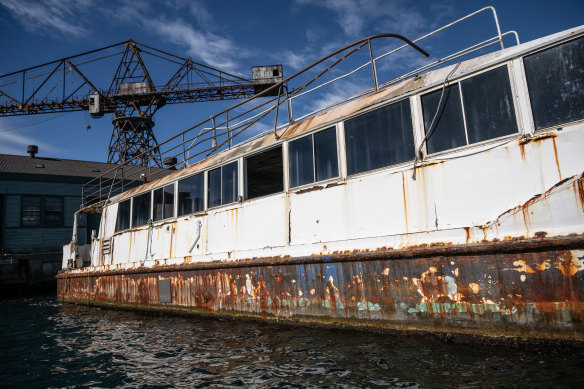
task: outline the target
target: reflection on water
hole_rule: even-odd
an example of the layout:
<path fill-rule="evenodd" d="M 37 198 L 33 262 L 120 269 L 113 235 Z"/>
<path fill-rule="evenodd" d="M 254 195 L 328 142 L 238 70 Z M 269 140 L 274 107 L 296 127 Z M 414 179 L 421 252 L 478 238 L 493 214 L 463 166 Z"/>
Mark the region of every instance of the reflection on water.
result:
<path fill-rule="evenodd" d="M 162 317 L 60 304 L 53 296 L 0 301 L 0 387 L 188 387 L 335 387 L 437 388 L 444 387 L 577 387 L 584 383 L 584 349 L 560 347 L 533 347 L 521 349 L 470 346 L 444 343 L 428 339 L 406 339 L 367 333 L 282 327 L 246 322 L 222 321 L 198 318 Z"/>

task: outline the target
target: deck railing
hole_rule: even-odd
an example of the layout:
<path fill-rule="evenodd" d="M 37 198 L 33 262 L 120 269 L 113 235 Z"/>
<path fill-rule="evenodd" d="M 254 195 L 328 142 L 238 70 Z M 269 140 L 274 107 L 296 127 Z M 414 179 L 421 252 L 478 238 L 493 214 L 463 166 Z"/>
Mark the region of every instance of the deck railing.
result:
<path fill-rule="evenodd" d="M 277 84 L 246 100 L 238 103 L 194 125 L 136 156 L 124 165 L 113 169 L 92 180 L 83 186 L 83 207 L 102 201 L 120 193 L 132 186 L 161 177 L 169 172 L 165 169 L 136 165 L 155 148 L 160 148 L 160 155 L 171 163 L 170 169 L 185 167 L 204 159 L 215 153 L 258 138 L 272 132 L 278 137 L 282 130 L 297 122 L 319 114 L 340 105 L 372 93 L 419 74 L 447 64 L 498 43 L 504 49 L 503 36 L 513 35 L 519 45 L 519 38 L 515 31 L 501 32 L 496 10 L 492 7 L 488 6 L 469 14 L 412 41 L 400 35 L 394 34 L 379 34 L 354 42 L 320 59 Z M 416 44 L 474 16 L 488 11 L 492 12 L 497 35 L 453 53 L 449 54 L 385 82 L 379 83 L 378 62 L 408 47 L 413 48 L 428 57 L 428 54 Z M 294 117 L 294 106 L 305 107 L 298 100 L 340 81 L 358 75 L 360 71 L 367 68 L 371 69 L 371 87 L 329 104 L 325 104 Z M 332 70 L 363 49 L 367 47 L 369 60 L 353 69 L 328 80 L 324 80 L 325 76 L 330 76 Z M 372 41 L 390 38 L 402 40 L 405 44 L 375 57 L 373 53 Z M 252 128 L 256 130 L 256 134 L 250 133 Z M 314 85 L 318 80 L 322 80 L 320 84 Z M 310 72 L 315 72 L 315 76 L 310 76 Z"/>

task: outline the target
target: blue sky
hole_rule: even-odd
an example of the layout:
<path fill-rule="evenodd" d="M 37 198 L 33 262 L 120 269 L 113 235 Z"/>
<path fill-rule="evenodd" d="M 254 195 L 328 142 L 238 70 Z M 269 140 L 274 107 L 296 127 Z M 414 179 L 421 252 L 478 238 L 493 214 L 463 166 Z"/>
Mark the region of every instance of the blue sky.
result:
<path fill-rule="evenodd" d="M 240 1 L 164 0 L 158 1 L 36 0 L 0 0 L 0 53 L 0 75 L 46 62 L 130 39 L 247 77 L 251 77 L 251 67 L 255 65 L 283 64 L 285 75 L 291 74 L 331 51 L 361 38 L 378 33 L 398 33 L 413 39 L 487 5 L 496 6 L 502 30 L 516 30 L 522 42 L 584 24 L 584 1 L 428 1 L 338 0 Z M 94 120 L 85 112 L 0 118 L 0 153 L 26 155 L 26 144 L 38 144 L 40 156 L 105 161 L 112 128 L 110 115 Z M 155 116 L 155 133 L 159 142 L 187 128 L 234 102 L 171 105 L 164 107 Z M 490 14 L 484 14 L 450 32 L 421 44 L 435 59 L 446 50 L 461 47 L 474 39 L 492 37 L 495 31 Z M 408 65 L 424 63 L 410 52 L 403 57 L 386 63 L 385 71 L 398 72 L 408 70 Z M 345 82 L 314 98 L 322 102 L 331 101 L 349 90 L 359 91 L 360 84 Z M 95 77 L 110 77 L 115 69 L 95 69 Z M 85 123 L 91 124 L 91 131 L 84 128 Z"/>

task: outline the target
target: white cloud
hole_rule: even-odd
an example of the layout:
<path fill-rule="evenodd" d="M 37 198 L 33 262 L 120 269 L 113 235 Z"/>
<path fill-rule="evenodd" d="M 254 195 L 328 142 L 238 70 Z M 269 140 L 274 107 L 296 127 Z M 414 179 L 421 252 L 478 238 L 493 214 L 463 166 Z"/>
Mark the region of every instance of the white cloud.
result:
<path fill-rule="evenodd" d="M 54 154 L 62 152 L 58 149 L 49 144 L 40 141 L 31 137 L 5 131 L 0 128 L 0 153 L 8 154 L 25 155 L 26 153 L 26 146 L 29 145 L 34 144 L 38 145 L 41 152 Z"/>
<path fill-rule="evenodd" d="M 238 68 L 238 64 L 237 57 L 241 58 L 250 55 L 247 51 L 238 46 L 234 41 L 208 32 L 203 32 L 196 29 L 191 25 L 180 19 L 170 21 L 164 18 L 150 19 L 146 23 L 164 37 L 174 43 L 181 46 L 185 46 L 189 55 L 228 72 L 236 72 Z"/>
<path fill-rule="evenodd" d="M 310 101 L 303 107 L 306 111 L 306 113 L 321 109 L 364 91 L 364 85 L 356 80 L 354 81 L 340 80 L 329 85 L 320 93 L 319 97 Z"/>
<path fill-rule="evenodd" d="M 90 4 L 90 0 L 43 0 L 39 1 L 21 0 L 0 0 L 0 5 L 4 6 L 10 13 L 14 19 L 18 21 L 27 30 L 37 33 L 42 33 L 46 32 L 50 34 L 78 37 L 82 36 L 88 32 L 80 23 L 78 15 L 87 9 Z"/>
<path fill-rule="evenodd" d="M 401 0 L 384 1 L 379 0 L 296 0 L 296 4 L 302 6 L 310 5 L 311 6 L 324 8 L 335 14 L 337 23 L 346 35 L 355 38 L 361 38 L 366 26 L 372 27 L 375 31 L 396 33 L 401 34 L 414 34 L 414 35 L 427 28 L 427 22 L 420 12 L 413 7 L 412 3 L 408 3 Z"/>

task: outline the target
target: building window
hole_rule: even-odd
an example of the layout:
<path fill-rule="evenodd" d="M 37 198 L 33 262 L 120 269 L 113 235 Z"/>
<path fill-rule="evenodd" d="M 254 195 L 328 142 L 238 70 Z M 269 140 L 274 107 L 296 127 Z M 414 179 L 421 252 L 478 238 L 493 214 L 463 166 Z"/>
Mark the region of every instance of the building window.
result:
<path fill-rule="evenodd" d="M 130 228 L 130 199 L 122 201 L 118 204 L 118 208 L 116 222 L 115 231 L 121 231 L 126 230 Z"/>
<path fill-rule="evenodd" d="M 444 89 L 444 94 L 441 89 L 422 96 L 422 103 L 425 132 L 430 134 L 427 139 L 427 152 L 430 154 L 512 134 L 518 132 L 513 99 L 507 67 L 502 66 L 459 82 Z M 434 118 L 433 128 L 430 133 L 430 127 Z M 439 101 L 442 94 L 442 102 Z"/>
<path fill-rule="evenodd" d="M 336 129 L 333 127 L 322 131 L 300 138 L 289 143 L 289 161 L 290 187 L 295 187 L 332 178 L 338 176 L 338 165 L 337 146 Z"/>
<path fill-rule="evenodd" d="M 282 192 L 284 188 L 283 179 L 283 170 L 282 147 L 280 146 L 246 158 L 245 161 L 245 195 L 246 199 L 251 199 L 276 193 Z"/>
<path fill-rule="evenodd" d="M 64 206 L 62 197 L 44 197 L 44 226 L 49 227 L 59 227 L 63 226 L 64 215 Z"/>
<path fill-rule="evenodd" d="M 414 156 L 414 142 L 409 99 L 395 103 L 372 111 L 345 122 L 345 136 L 348 174 L 354 174 L 413 160 Z"/>
<path fill-rule="evenodd" d="M 174 184 L 170 184 L 162 188 L 155 189 L 153 192 L 153 220 L 156 221 L 174 217 Z"/>
<path fill-rule="evenodd" d="M 584 119 L 584 38 L 579 38 L 523 58 L 533 115 L 536 129 L 542 129 L 570 122 Z"/>
<path fill-rule="evenodd" d="M 22 198 L 22 205 L 21 226 L 30 226 L 41 227 L 41 197 L 31 197 L 27 196 Z"/>
<path fill-rule="evenodd" d="M 183 179 L 178 182 L 178 215 L 180 216 L 202 211 L 204 210 L 204 173 L 200 173 L 193 176 Z"/>
<path fill-rule="evenodd" d="M 209 171 L 208 182 L 208 206 L 211 207 L 232 203 L 237 201 L 238 193 L 238 166 L 237 161 Z"/>
<path fill-rule="evenodd" d="M 21 221 L 21 225 L 29 227 L 62 227 L 64 224 L 64 202 L 63 197 L 49 196 L 22 196 Z"/>
<path fill-rule="evenodd" d="M 138 227 L 147 224 L 150 219 L 151 192 L 148 192 L 137 196 L 132 199 L 133 203 L 132 216 L 132 227 Z"/>

